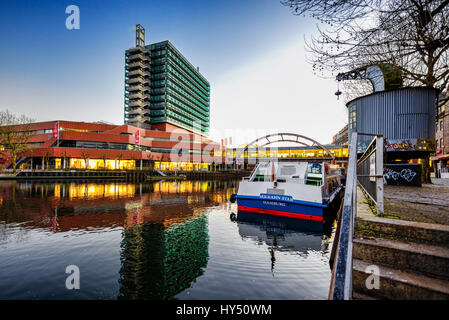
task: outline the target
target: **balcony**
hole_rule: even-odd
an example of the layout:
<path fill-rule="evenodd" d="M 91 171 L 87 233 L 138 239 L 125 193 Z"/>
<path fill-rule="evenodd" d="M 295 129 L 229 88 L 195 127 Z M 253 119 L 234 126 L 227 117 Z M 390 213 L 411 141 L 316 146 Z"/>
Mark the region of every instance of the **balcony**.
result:
<path fill-rule="evenodd" d="M 148 112 L 150 112 L 148 108 L 141 107 L 135 108 L 126 107 L 125 110 L 127 113 L 132 114 L 138 114 L 142 115 L 151 114 Z"/>
<path fill-rule="evenodd" d="M 127 107 L 132 108 L 136 108 L 140 107 L 145 108 L 149 108 L 150 106 L 150 102 L 148 101 L 141 101 L 137 100 L 135 101 L 131 101 L 127 103 Z"/>
<path fill-rule="evenodd" d="M 128 56 L 127 55 L 128 62 L 132 62 L 139 61 L 149 62 L 150 60 L 150 59 L 149 55 L 146 55 L 142 53 L 134 53 L 136 54 L 132 54 Z"/>
<path fill-rule="evenodd" d="M 130 100 L 139 99 L 150 99 L 150 95 L 149 94 L 137 93 L 133 93 L 135 94 L 130 94 L 127 96 Z"/>
<path fill-rule="evenodd" d="M 150 115 L 148 113 L 143 111 L 144 110 L 139 110 L 139 112 L 132 113 L 128 113 L 124 116 L 128 119 L 140 118 L 144 118 Z"/>
<path fill-rule="evenodd" d="M 140 76 L 147 76 L 149 77 L 151 72 L 140 69 L 135 69 L 137 70 L 129 71 L 127 75 L 129 76 L 127 77 Z"/>
<path fill-rule="evenodd" d="M 127 78 L 125 81 L 126 84 L 132 85 L 143 84 L 148 84 L 149 86 L 148 80 L 146 80 L 140 77 L 134 77 L 132 78 Z"/>
<path fill-rule="evenodd" d="M 125 53 L 128 58 L 130 58 L 136 55 L 141 55 L 147 53 L 145 54 L 149 54 L 150 51 L 144 47 L 135 47 L 133 48 L 127 49 Z"/>
<path fill-rule="evenodd" d="M 125 119 L 125 124 L 134 126 L 144 128 L 150 128 L 150 120 L 149 118 L 145 119 L 141 118 L 138 118 L 134 119 Z"/>
<path fill-rule="evenodd" d="M 142 92 L 149 91 L 150 89 L 149 85 L 147 86 L 137 85 L 133 85 L 128 87 L 127 86 L 126 91 L 127 91 L 131 93 L 131 92 L 142 91 Z"/>
<path fill-rule="evenodd" d="M 138 62 L 129 63 L 126 67 L 127 70 L 133 70 L 137 68 L 145 69 L 149 70 L 150 68 L 150 67 L 149 63 L 145 63 L 141 61 L 136 61 Z"/>

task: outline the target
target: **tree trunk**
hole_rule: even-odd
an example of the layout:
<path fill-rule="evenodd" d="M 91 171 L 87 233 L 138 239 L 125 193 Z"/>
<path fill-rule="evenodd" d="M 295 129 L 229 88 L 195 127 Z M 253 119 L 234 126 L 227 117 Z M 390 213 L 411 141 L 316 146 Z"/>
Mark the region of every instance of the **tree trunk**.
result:
<path fill-rule="evenodd" d="M 430 156 L 428 155 L 423 159 L 422 166 L 422 183 L 426 183 L 429 184 L 433 182 L 431 182 L 430 171 L 431 171 L 430 164 Z"/>
<path fill-rule="evenodd" d="M 13 173 L 17 172 L 16 171 L 17 161 L 17 156 L 14 152 L 12 159 L 13 165 Z"/>

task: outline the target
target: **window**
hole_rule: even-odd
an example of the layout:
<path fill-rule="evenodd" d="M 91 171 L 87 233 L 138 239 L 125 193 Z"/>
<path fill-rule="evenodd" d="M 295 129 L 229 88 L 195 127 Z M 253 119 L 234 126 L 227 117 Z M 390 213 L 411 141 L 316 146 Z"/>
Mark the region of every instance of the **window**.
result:
<path fill-rule="evenodd" d="M 440 148 L 443 148 L 444 146 L 443 138 L 440 138 Z"/>
<path fill-rule="evenodd" d="M 274 165 L 270 166 L 270 163 L 260 163 L 256 170 L 251 179 L 251 181 L 260 182 L 264 182 L 271 181 L 271 173 L 274 173 L 275 170 Z"/>
<path fill-rule="evenodd" d="M 349 129 L 355 129 L 356 127 L 356 105 L 351 105 L 349 108 L 348 113 L 349 111 Z"/>
<path fill-rule="evenodd" d="M 444 130 L 443 129 L 443 121 L 440 121 L 440 131 Z"/>

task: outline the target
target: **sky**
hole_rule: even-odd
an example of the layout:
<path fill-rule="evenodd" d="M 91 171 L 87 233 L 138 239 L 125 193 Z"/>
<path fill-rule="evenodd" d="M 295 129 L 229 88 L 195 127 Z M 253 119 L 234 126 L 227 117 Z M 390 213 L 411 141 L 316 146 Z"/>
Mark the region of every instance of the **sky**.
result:
<path fill-rule="evenodd" d="M 124 66 L 124 51 L 135 45 L 135 24 L 142 24 L 146 30 L 146 44 L 168 39 L 207 78 L 211 86 L 211 102 L 210 137 L 216 141 L 232 135 L 236 144 L 244 143 L 266 134 L 279 131 L 296 133 L 310 137 L 322 143 L 329 143 L 334 135 L 347 123 L 347 111 L 342 100 L 338 101 L 333 93 L 338 89 L 334 79 L 323 79 L 313 74 L 312 67 L 306 60 L 304 41 L 316 32 L 315 21 L 306 18 L 295 16 L 277 0 L 170 0 L 123 1 L 115 0 L 64 1 L 60 0 L 20 1 L 1 0 L 0 5 L 0 110 L 8 109 L 14 113 L 25 114 L 37 121 L 58 120 L 87 121 L 104 121 L 123 125 Z M 68 30 L 65 23 L 68 16 L 65 12 L 68 5 L 78 5 L 80 12 L 80 30 Z"/>

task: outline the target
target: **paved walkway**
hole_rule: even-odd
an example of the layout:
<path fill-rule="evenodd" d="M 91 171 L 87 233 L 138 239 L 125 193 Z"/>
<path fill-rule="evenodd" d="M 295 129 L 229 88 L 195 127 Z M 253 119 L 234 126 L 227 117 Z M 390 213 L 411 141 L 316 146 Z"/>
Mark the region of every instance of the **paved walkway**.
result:
<path fill-rule="evenodd" d="M 448 179 L 432 179 L 433 184 L 423 184 L 422 188 L 416 187 L 394 186 L 384 185 L 385 211 L 386 217 L 419 222 L 434 223 L 449 225 L 449 183 Z"/>
<path fill-rule="evenodd" d="M 449 186 L 449 178 L 440 179 L 432 178 L 431 180 L 433 184 L 447 186 Z"/>

